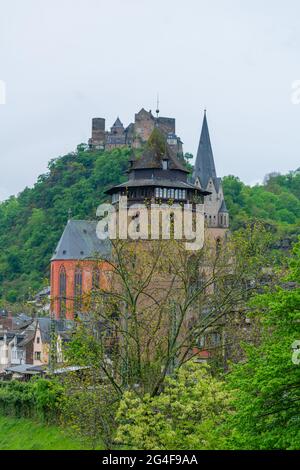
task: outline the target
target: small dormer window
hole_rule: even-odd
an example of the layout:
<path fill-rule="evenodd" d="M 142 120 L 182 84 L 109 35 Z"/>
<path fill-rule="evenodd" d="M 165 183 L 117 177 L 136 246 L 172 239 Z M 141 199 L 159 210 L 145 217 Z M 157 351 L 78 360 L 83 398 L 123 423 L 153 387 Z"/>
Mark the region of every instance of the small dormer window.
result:
<path fill-rule="evenodd" d="M 163 169 L 163 170 L 167 170 L 168 168 L 168 160 L 164 160 L 162 161 Z"/>

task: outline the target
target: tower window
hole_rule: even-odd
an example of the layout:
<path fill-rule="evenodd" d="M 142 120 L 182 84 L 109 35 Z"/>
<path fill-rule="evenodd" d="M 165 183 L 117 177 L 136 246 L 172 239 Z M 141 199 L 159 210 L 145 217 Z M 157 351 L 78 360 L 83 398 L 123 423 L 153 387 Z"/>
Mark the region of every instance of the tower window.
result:
<path fill-rule="evenodd" d="M 66 271 L 63 265 L 60 269 L 59 278 L 59 301 L 58 310 L 59 316 L 60 318 L 64 318 L 66 313 Z"/>
<path fill-rule="evenodd" d="M 164 160 L 162 161 L 163 169 L 163 170 L 167 170 L 168 168 L 168 160 Z"/>
<path fill-rule="evenodd" d="M 75 272 L 74 285 L 74 307 L 75 313 L 79 313 L 81 309 L 82 305 L 82 272 L 80 268 L 77 268 Z"/>

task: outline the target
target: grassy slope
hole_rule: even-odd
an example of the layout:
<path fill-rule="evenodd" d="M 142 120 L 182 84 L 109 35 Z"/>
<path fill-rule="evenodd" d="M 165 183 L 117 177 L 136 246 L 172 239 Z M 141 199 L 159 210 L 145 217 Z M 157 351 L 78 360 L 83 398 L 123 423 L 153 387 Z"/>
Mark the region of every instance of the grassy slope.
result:
<path fill-rule="evenodd" d="M 32 421 L 28 419 L 20 418 L 15 418 L 0 416 L 0 450 L 77 450 L 84 449 L 80 442 L 66 436 L 61 429 L 55 426 L 50 426 Z"/>

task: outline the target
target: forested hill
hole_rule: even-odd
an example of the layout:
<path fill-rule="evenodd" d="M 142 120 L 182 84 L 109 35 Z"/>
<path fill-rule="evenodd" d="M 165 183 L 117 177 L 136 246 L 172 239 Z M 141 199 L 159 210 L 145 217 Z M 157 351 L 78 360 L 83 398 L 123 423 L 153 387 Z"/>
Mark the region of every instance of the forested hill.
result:
<path fill-rule="evenodd" d="M 80 145 L 77 151 L 51 161 L 46 174 L 40 176 L 33 188 L 27 188 L 16 197 L 12 197 L 0 204 L 0 295 L 3 301 L 13 302 L 28 299 L 42 286 L 49 283 L 49 260 L 67 221 L 69 208 L 74 218 L 94 218 L 97 206 L 106 199 L 104 192 L 109 186 L 123 182 L 126 178 L 124 174 L 127 168 L 129 149 L 93 152 L 85 151 L 84 146 Z M 223 179 L 225 197 L 230 214 L 232 229 L 237 229 L 251 219 L 263 219 L 270 227 L 278 244 L 294 241 L 300 225 L 300 171 L 283 176 L 279 175 L 271 176 L 264 185 L 252 187 L 246 186 L 235 176 L 229 176 Z"/>

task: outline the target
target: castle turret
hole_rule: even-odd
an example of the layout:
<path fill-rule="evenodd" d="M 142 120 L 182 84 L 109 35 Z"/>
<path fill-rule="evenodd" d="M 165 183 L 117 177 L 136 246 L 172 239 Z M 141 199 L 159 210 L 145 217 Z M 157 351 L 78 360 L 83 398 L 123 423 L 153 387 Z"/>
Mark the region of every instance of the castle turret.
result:
<path fill-rule="evenodd" d="M 105 119 L 103 118 L 93 118 L 92 121 L 92 136 L 90 140 L 89 138 L 89 147 L 92 149 L 104 149 L 105 145 Z"/>
<path fill-rule="evenodd" d="M 111 133 L 116 135 L 117 134 L 121 135 L 124 134 L 124 127 L 122 123 L 119 118 L 118 116 L 115 122 L 111 128 Z"/>
<path fill-rule="evenodd" d="M 111 128 L 111 132 L 107 133 L 106 140 L 106 148 L 108 149 L 112 149 L 117 147 L 121 147 L 126 145 L 126 135 L 124 127 L 122 123 L 119 118 L 118 116 L 112 127 Z"/>
<path fill-rule="evenodd" d="M 193 175 L 193 183 L 205 191 L 212 193 L 204 198 L 204 209 L 206 221 L 209 228 L 226 229 L 229 227 L 229 216 L 224 197 L 221 178 L 217 177 L 214 159 L 207 121 L 206 113 L 205 111 L 202 127 L 195 165 Z"/>

